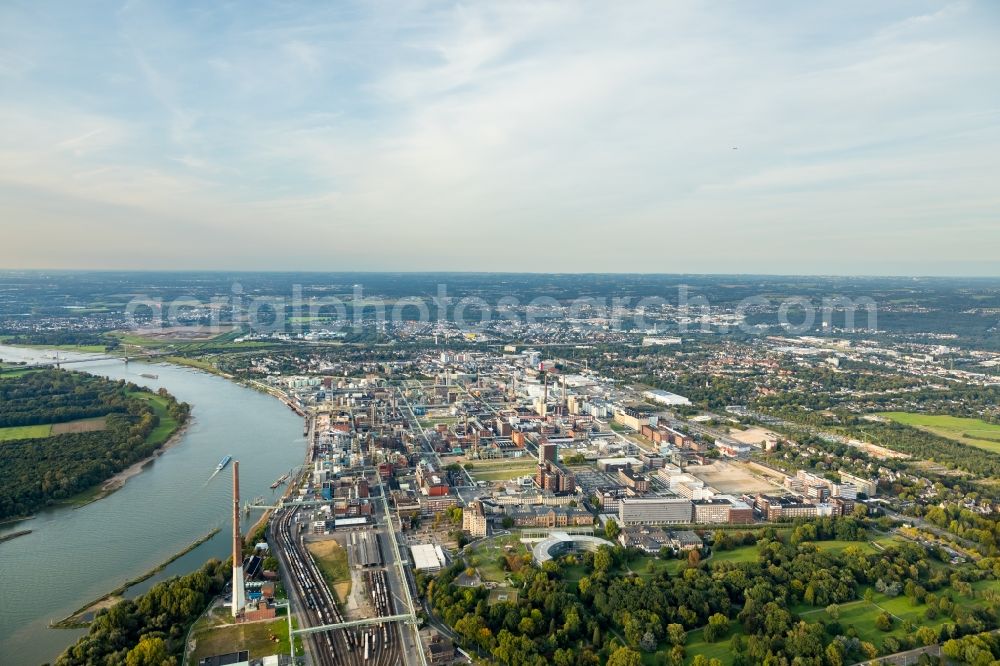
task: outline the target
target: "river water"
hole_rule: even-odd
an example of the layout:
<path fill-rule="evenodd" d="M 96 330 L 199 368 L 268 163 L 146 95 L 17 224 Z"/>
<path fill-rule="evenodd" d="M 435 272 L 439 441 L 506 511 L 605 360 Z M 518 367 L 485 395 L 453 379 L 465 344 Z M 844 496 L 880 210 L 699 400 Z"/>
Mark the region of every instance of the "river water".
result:
<path fill-rule="evenodd" d="M 78 509 L 59 508 L 42 511 L 32 519 L 0 526 L 0 535 L 29 528 L 33 533 L 0 544 L 0 664 L 36 665 L 53 660 L 84 631 L 49 629 L 49 623 L 62 618 L 127 581 L 150 570 L 218 526 L 223 531 L 128 593 L 132 597 L 167 577 L 192 571 L 212 556 L 224 559 L 231 551 L 231 467 L 210 479 L 220 459 L 228 454 L 240 461 L 241 494 L 244 499 L 277 497 L 283 490 L 271 491 L 270 484 L 292 467 L 302 463 L 305 453 L 302 419 L 274 398 L 210 374 L 176 365 L 135 363 L 126 366 L 120 359 L 69 364 L 64 367 L 128 381 L 155 389 L 162 387 L 192 406 L 192 420 L 180 439 L 112 495 Z M 0 358 L 10 361 L 49 361 L 50 352 L 0 346 Z M 82 359 L 89 355 L 59 352 L 62 359 Z M 260 515 L 243 518 L 244 530 Z M 140 377 L 142 373 L 158 375 L 157 379 Z"/>

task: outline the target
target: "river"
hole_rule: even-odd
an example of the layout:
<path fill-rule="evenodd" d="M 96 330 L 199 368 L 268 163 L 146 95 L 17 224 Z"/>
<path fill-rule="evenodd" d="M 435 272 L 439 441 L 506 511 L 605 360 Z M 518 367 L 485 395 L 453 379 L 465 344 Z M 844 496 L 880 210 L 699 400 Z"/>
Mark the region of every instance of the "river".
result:
<path fill-rule="evenodd" d="M 0 663 L 34 665 L 53 660 L 85 631 L 50 629 L 48 625 L 133 578 L 150 570 L 218 526 L 222 532 L 130 591 L 132 597 L 167 577 L 192 571 L 211 557 L 225 558 L 231 550 L 231 467 L 209 479 L 220 459 L 228 453 L 240 462 L 242 498 L 277 497 L 283 490 L 271 491 L 270 484 L 305 458 L 302 420 L 277 399 L 205 372 L 170 364 L 123 363 L 120 359 L 68 364 L 67 368 L 129 381 L 155 389 L 162 387 L 192 406 L 192 420 L 180 439 L 112 495 L 77 509 L 63 507 L 41 511 L 31 519 L 0 526 L 0 535 L 30 528 L 33 533 L 0 543 Z M 9 361 L 47 361 L 50 352 L 0 345 L 0 358 Z M 62 359 L 88 358 L 86 354 L 59 352 Z M 244 531 L 260 514 L 244 520 Z M 157 379 L 140 377 L 142 373 L 158 375 Z"/>

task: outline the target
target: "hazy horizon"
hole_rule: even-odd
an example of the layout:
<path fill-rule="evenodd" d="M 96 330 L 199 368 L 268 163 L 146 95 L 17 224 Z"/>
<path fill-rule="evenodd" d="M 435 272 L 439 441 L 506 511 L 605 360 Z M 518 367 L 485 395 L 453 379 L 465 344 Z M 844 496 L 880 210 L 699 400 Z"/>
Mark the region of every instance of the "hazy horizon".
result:
<path fill-rule="evenodd" d="M 428 269 L 395 270 L 387 269 L 294 269 L 280 268 L 258 269 L 210 267 L 206 268 L 60 268 L 53 267 L 35 268 L 5 268 L 0 265 L 0 274 L 43 273 L 73 273 L 180 274 L 221 274 L 244 275 L 272 274 L 293 275 L 390 275 L 394 274 L 431 275 L 454 275 L 458 276 L 477 275 L 541 276 L 550 275 L 626 275 L 658 277 L 737 278 L 781 278 L 852 279 L 957 280 L 969 279 L 986 281 L 1000 280 L 1000 274 L 906 274 L 822 273 L 765 273 L 735 272 L 729 273 L 692 271 L 678 272 L 634 271 L 554 271 L 462 270 Z"/>
<path fill-rule="evenodd" d="M 88 4 L 12 2 L 0 6 L 0 118 L 6 130 L 0 140 L 0 263 L 8 270 L 184 270 L 432 272 L 519 272 L 741 275 L 993 277 L 1000 275 L 1000 90 L 995 69 L 1000 59 L 1000 5 L 972 0 L 833 4 L 607 3 L 268 3 L 228 6 L 131 1 Z"/>

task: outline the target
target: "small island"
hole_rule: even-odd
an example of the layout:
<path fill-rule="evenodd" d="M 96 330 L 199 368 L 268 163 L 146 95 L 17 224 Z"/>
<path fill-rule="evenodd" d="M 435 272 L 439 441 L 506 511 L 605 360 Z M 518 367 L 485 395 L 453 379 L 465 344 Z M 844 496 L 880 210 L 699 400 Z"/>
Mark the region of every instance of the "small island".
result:
<path fill-rule="evenodd" d="M 190 406 L 177 400 L 164 389 L 154 392 L 124 380 L 115 381 L 79 372 L 51 369 L 0 378 L 0 466 L 5 471 L 5 482 L 0 488 L 0 520 L 29 515 L 38 509 L 57 504 L 84 503 L 98 499 L 122 484 L 106 483 L 126 469 L 151 457 L 173 437 L 189 418 Z"/>

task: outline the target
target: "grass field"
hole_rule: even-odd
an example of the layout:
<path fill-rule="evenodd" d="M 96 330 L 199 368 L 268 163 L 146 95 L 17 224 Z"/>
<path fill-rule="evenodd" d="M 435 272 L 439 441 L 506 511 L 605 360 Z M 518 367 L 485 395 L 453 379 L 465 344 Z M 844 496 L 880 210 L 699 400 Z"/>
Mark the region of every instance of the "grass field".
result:
<path fill-rule="evenodd" d="M 886 412 L 878 414 L 900 424 L 907 425 L 958 442 L 993 452 L 1000 453 L 1000 425 L 988 423 L 978 419 L 904 412 Z"/>
<path fill-rule="evenodd" d="M 209 361 L 198 358 L 192 358 L 180 356 L 168 356 L 163 358 L 164 361 L 178 365 L 182 365 L 206 371 L 212 373 L 217 373 L 217 368 Z"/>
<path fill-rule="evenodd" d="M 323 575 L 336 594 L 341 603 L 345 601 L 350 593 L 351 587 L 351 578 L 348 561 L 347 551 L 336 540 L 330 539 L 329 540 L 309 542 L 307 545 Z"/>
<path fill-rule="evenodd" d="M 718 551 L 713 551 L 709 562 L 753 562 L 757 560 L 759 555 L 756 544 L 736 547 L 730 550 Z"/>
<path fill-rule="evenodd" d="M 105 417 L 90 418 L 61 423 L 26 426 L 17 426 L 0 428 L 0 441 L 5 441 L 21 439 L 37 439 L 57 435 L 78 432 L 89 432 L 101 430 L 105 427 Z"/>
<path fill-rule="evenodd" d="M 724 666 L 730 666 L 733 662 L 734 656 L 730 648 L 731 637 L 741 630 L 741 623 L 732 620 L 729 632 L 714 642 L 710 643 L 705 640 L 701 629 L 690 631 L 687 635 L 687 640 L 685 647 L 687 658 L 686 662 L 691 663 L 696 655 L 702 655 L 708 659 L 719 659 Z"/>
<path fill-rule="evenodd" d="M 0 364 L 0 379 L 7 379 L 24 376 L 25 375 L 37 371 L 30 369 L 21 369 L 19 366 Z"/>
<path fill-rule="evenodd" d="M 24 439 L 35 439 L 49 437 L 53 428 L 51 424 L 43 425 L 21 426 L 16 426 L 0 428 L 0 441 L 4 441 Z"/>
<path fill-rule="evenodd" d="M 501 468 L 490 470 L 483 470 L 475 468 L 469 471 L 475 480 L 488 481 L 504 481 L 535 473 L 536 465 L 532 465 L 524 467 L 515 467 Z"/>
<path fill-rule="evenodd" d="M 166 407 L 167 400 L 155 394 L 147 392 L 131 392 L 130 396 L 147 402 L 152 408 L 154 412 L 159 418 L 159 424 L 150 434 L 146 441 L 157 445 L 164 443 L 171 435 L 177 427 L 178 423 L 168 412 Z"/>
<path fill-rule="evenodd" d="M 825 541 L 811 542 L 821 551 L 831 551 L 840 552 L 849 547 L 857 547 L 867 554 L 874 554 L 879 550 L 869 542 L 865 541 L 829 540 Z"/>
<path fill-rule="evenodd" d="M 256 659 L 265 656 L 290 653 L 288 622 L 284 616 L 273 621 L 250 623 L 236 625 L 232 624 L 225 607 L 219 606 L 198 620 L 192 629 L 190 636 L 196 645 L 188 658 L 188 663 L 196 664 L 205 657 L 232 652 L 238 650 L 248 650 L 252 658 Z M 296 637 L 296 654 L 302 654 L 301 639 Z M 293 617 L 293 626 L 297 625 Z"/>
<path fill-rule="evenodd" d="M 537 468 L 537 463 L 534 458 L 526 457 L 517 459 L 483 460 L 472 461 L 473 468 L 469 472 L 476 480 L 487 481 L 502 481 L 533 474 Z"/>
<path fill-rule="evenodd" d="M 839 552 L 849 547 L 857 547 L 867 554 L 873 554 L 880 551 L 875 543 L 885 547 L 902 540 L 896 537 L 883 537 L 874 539 L 874 543 L 870 541 L 858 541 L 836 540 L 809 542 L 816 546 L 820 551 L 832 551 Z M 757 545 L 749 545 L 735 548 L 731 550 L 713 552 L 710 562 L 752 562 L 758 559 Z"/>
<path fill-rule="evenodd" d="M 102 353 L 106 351 L 106 346 L 102 345 L 53 345 L 49 344 L 37 345 L 18 344 L 12 346 L 28 348 L 54 350 L 95 353 Z"/>

